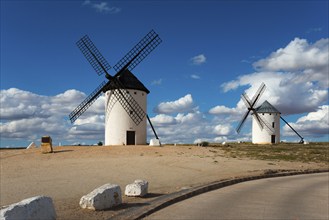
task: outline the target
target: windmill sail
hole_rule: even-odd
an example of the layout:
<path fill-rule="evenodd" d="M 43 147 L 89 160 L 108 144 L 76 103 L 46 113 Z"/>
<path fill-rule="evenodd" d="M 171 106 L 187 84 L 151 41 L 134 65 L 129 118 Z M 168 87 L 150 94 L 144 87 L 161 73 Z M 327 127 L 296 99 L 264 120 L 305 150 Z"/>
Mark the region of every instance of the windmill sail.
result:
<path fill-rule="evenodd" d="M 109 64 L 96 47 L 87 35 L 86 35 L 83 37 L 76 43 L 78 47 L 91 65 L 94 69 L 98 75 L 100 75 L 106 73 L 111 67 Z"/>
<path fill-rule="evenodd" d="M 102 93 L 104 88 L 106 85 L 107 84 L 106 81 L 103 81 L 85 100 L 81 103 L 70 113 L 69 118 L 71 122 L 72 123 L 89 108 L 97 99 Z"/>
<path fill-rule="evenodd" d="M 113 68 L 119 73 L 125 69 L 129 69 L 130 71 L 136 67 L 143 59 L 159 45 L 162 41 L 158 35 L 154 30 L 151 30 L 146 36 L 121 59 Z"/>

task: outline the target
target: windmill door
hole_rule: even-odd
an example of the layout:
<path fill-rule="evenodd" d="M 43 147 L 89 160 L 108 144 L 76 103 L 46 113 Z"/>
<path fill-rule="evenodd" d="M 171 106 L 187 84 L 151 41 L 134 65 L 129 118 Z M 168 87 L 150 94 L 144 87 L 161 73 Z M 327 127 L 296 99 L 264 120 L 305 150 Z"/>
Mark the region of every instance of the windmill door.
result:
<path fill-rule="evenodd" d="M 126 145 L 135 145 L 135 131 L 127 131 L 126 136 Z"/>
<path fill-rule="evenodd" d="M 275 135 L 271 135 L 271 143 L 274 144 L 275 142 Z"/>

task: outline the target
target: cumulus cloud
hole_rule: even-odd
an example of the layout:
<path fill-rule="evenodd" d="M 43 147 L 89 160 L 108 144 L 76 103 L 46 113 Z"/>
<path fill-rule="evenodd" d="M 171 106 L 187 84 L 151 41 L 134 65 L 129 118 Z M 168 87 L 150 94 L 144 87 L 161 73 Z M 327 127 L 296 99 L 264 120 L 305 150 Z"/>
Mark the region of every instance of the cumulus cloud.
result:
<path fill-rule="evenodd" d="M 191 60 L 192 64 L 196 65 L 200 65 L 206 62 L 206 58 L 204 54 L 200 54 L 200 55 L 195 56 L 191 58 Z"/>
<path fill-rule="evenodd" d="M 179 99 L 174 101 L 164 102 L 160 103 L 157 107 L 154 108 L 154 112 L 159 113 L 163 113 L 168 114 L 172 113 L 185 112 L 190 110 L 193 109 L 194 105 L 192 96 L 191 94 L 187 94 L 187 95 Z"/>
<path fill-rule="evenodd" d="M 158 126 L 163 126 L 172 125 L 177 123 L 175 118 L 171 116 L 163 114 L 159 114 L 152 118 L 152 120 L 151 120 L 153 125 Z"/>
<path fill-rule="evenodd" d="M 305 113 L 316 110 L 319 106 L 325 104 L 328 98 L 328 92 L 329 78 L 328 74 L 329 68 L 328 59 L 328 47 L 329 43 L 328 39 L 322 39 L 310 45 L 305 39 L 296 38 L 285 47 L 279 49 L 271 54 L 266 58 L 260 60 L 254 63 L 254 67 L 259 71 L 240 76 L 236 79 L 222 84 L 221 87 L 225 93 L 243 86 L 250 86 L 246 91 L 250 98 L 256 92 L 261 82 L 266 83 L 267 89 L 259 102 L 267 100 L 285 115 L 290 114 Z M 240 101 L 237 107 L 243 107 L 243 103 Z"/>
<path fill-rule="evenodd" d="M 254 63 L 253 66 L 257 69 L 269 71 L 296 71 L 308 69 L 312 69 L 320 71 L 324 69 L 328 69 L 328 62 L 329 58 L 328 53 L 329 46 L 328 48 L 329 39 L 322 39 L 313 44 L 308 43 L 306 39 L 296 38 L 288 44 L 285 48 L 281 48 L 274 52 L 268 57 L 260 60 Z"/>
<path fill-rule="evenodd" d="M 104 131 L 104 98 L 100 97 L 76 122 L 73 126 L 68 121 L 68 114 L 87 96 L 83 93 L 76 90 L 68 90 L 63 93 L 53 96 L 44 96 L 15 88 L 11 88 L 6 90 L 1 90 L 0 107 L 0 129 L 2 141 L 8 139 L 18 139 L 34 141 L 39 140 L 42 135 L 51 135 L 54 140 L 69 141 L 75 141 L 81 139 L 91 139 L 102 140 Z"/>
<path fill-rule="evenodd" d="M 227 115 L 236 114 L 236 109 L 232 108 L 229 108 L 225 106 L 221 105 L 220 106 L 216 106 L 210 109 L 209 112 L 211 114 L 218 115 L 223 114 Z"/>
<path fill-rule="evenodd" d="M 308 114 L 304 116 L 299 118 L 296 122 L 297 123 L 289 122 L 289 123 L 295 130 L 303 136 L 312 137 L 316 137 L 328 134 L 329 130 L 329 105 L 324 105 L 319 107 L 316 111 L 308 113 Z M 289 136 L 296 136 L 296 135 L 286 124 L 283 128 L 284 135 Z"/>

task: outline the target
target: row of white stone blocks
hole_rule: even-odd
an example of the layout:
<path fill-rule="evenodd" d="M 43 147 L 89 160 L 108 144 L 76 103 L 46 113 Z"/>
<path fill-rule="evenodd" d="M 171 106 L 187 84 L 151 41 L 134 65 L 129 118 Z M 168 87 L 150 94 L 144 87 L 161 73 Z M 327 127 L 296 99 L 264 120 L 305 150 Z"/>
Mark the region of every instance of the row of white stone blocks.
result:
<path fill-rule="evenodd" d="M 33 220 L 51 220 L 56 219 L 56 214 L 52 199 L 50 197 L 42 196 L 36 196 L 22 201 L 5 207 L 0 210 L 0 220 L 14 220 L 18 219 Z M 83 196 L 80 200 L 80 207 L 95 210 L 104 210 L 109 209 L 122 203 L 121 189 L 119 185 L 113 184 L 106 184 L 102 186 L 97 188 L 88 194 Z M 144 180 L 135 180 L 133 184 L 128 184 L 125 189 L 125 196 L 137 196 L 141 197 L 145 196 L 148 192 L 148 182 Z"/>
<path fill-rule="evenodd" d="M 105 184 L 86 195 L 81 198 L 79 203 L 81 207 L 94 210 L 102 210 L 109 209 L 122 203 L 121 189 L 119 185 L 113 184 Z M 144 180 L 135 180 L 133 184 L 128 184 L 125 189 L 125 196 L 137 196 L 141 197 L 145 196 L 148 192 L 148 182 Z"/>

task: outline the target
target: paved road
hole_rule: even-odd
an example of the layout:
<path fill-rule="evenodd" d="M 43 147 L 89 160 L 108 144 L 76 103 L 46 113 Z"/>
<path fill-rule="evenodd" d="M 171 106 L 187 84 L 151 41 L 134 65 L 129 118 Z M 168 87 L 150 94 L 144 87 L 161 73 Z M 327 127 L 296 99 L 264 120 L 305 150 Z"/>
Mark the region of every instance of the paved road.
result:
<path fill-rule="evenodd" d="M 294 219 L 292 220 L 307 219 L 312 220 L 329 219 L 329 173 L 323 173 L 319 174 L 313 174 L 265 179 L 241 183 L 197 196 L 173 205 L 159 211 L 144 219 L 238 219 Z"/>

